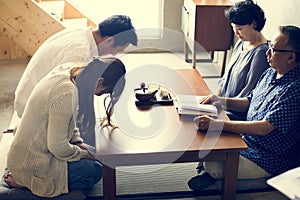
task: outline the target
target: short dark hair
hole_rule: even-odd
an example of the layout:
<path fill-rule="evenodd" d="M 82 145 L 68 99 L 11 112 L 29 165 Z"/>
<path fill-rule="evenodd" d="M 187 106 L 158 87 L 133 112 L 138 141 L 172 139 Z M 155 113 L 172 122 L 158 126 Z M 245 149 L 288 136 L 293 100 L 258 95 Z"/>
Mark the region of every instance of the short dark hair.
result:
<path fill-rule="evenodd" d="M 232 7 L 231 7 L 225 11 L 225 15 L 228 19 L 229 17 L 230 22 L 239 25 L 249 25 L 255 22 L 256 24 L 255 30 L 260 32 L 263 28 L 265 24 L 266 20 L 264 12 L 260 7 L 251 0 L 246 0 L 244 1 L 238 2 Z"/>
<path fill-rule="evenodd" d="M 300 28 L 292 25 L 288 25 L 286 26 L 279 26 L 279 31 L 283 34 L 287 36 L 288 38 L 286 42 L 286 45 L 290 47 L 294 52 L 295 50 L 296 55 L 296 59 L 299 64 L 300 60 Z"/>
<path fill-rule="evenodd" d="M 114 37 L 114 46 L 123 46 L 129 43 L 133 45 L 137 46 L 137 41 L 138 41 L 134 26 L 132 24 L 130 17 L 129 17 L 125 15 L 114 15 L 110 17 L 99 23 L 98 28 L 98 33 L 103 37 L 107 36 Z"/>

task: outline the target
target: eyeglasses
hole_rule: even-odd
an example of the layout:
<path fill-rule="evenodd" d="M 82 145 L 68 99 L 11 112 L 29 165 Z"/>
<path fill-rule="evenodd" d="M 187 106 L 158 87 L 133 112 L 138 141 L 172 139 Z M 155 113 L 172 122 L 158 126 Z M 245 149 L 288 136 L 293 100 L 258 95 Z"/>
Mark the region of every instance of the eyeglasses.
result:
<path fill-rule="evenodd" d="M 287 52 L 296 52 L 292 50 L 287 50 L 277 49 L 273 48 L 273 47 L 270 42 L 269 40 L 268 42 L 268 47 L 271 51 L 271 54 L 274 54 L 274 52 L 284 52 L 282 53 Z"/>

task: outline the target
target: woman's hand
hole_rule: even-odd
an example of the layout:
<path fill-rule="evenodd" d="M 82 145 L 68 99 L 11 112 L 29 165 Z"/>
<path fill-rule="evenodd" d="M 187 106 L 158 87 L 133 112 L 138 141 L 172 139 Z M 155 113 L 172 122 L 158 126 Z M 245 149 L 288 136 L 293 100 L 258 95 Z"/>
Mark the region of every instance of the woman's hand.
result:
<path fill-rule="evenodd" d="M 202 96 L 204 97 L 200 99 L 199 102 L 201 104 L 207 104 L 211 103 L 211 97 L 214 95 L 210 95 L 206 96 Z"/>
<path fill-rule="evenodd" d="M 211 103 L 211 104 L 215 105 L 215 106 L 220 108 L 225 106 L 226 102 L 226 99 L 225 98 L 214 95 L 209 95 L 205 97 L 198 102 L 201 104 L 207 104 Z"/>
<path fill-rule="evenodd" d="M 88 150 L 84 150 L 83 157 L 84 158 L 94 160 L 99 160 L 91 154 Z"/>
<path fill-rule="evenodd" d="M 88 150 L 87 145 L 86 147 L 85 143 L 77 143 L 73 144 L 79 147 L 84 150 Z"/>
<path fill-rule="evenodd" d="M 92 155 L 88 149 L 88 148 L 85 143 L 75 143 L 77 144 L 73 144 L 79 147 L 83 150 L 84 150 L 83 157 L 84 158 L 90 159 L 93 160 L 99 160 L 94 156 Z"/>

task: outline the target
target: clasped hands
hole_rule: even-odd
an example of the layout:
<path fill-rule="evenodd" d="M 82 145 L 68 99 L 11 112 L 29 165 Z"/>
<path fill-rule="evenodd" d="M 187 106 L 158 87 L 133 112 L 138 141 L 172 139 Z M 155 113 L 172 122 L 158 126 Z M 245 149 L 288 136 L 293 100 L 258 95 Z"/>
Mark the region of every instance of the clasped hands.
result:
<path fill-rule="evenodd" d="M 220 130 L 220 129 L 223 124 L 224 123 L 219 120 L 215 119 L 207 115 L 202 115 L 195 117 L 193 121 L 197 124 L 198 128 L 198 130 L 203 131 L 207 131 L 208 129 L 215 130 Z M 225 98 L 219 97 L 215 95 L 208 95 L 199 101 L 200 104 L 207 104 L 209 103 L 216 106 L 219 110 L 219 108 L 224 108 L 225 104 L 226 103 Z"/>
<path fill-rule="evenodd" d="M 89 150 L 85 143 L 77 143 L 73 144 L 75 145 L 82 149 L 83 151 L 84 149 L 83 158 L 85 158 L 93 160 L 98 160 Z"/>

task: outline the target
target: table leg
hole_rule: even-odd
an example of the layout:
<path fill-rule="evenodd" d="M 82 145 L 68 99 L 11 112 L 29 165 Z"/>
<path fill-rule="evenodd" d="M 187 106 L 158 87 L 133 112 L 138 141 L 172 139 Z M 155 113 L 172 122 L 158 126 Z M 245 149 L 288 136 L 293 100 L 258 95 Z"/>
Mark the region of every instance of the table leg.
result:
<path fill-rule="evenodd" d="M 196 66 L 196 53 L 195 44 L 192 52 L 192 66 L 195 70 Z"/>
<path fill-rule="evenodd" d="M 221 77 L 224 75 L 226 67 L 227 54 L 227 50 L 225 50 L 224 53 L 222 66 L 221 73 Z"/>
<path fill-rule="evenodd" d="M 188 62 L 189 62 L 188 58 L 189 48 L 188 50 L 188 45 L 185 37 L 184 42 L 184 53 L 185 61 Z"/>
<path fill-rule="evenodd" d="M 214 60 L 214 51 L 211 51 L 211 59 L 213 63 Z"/>
<path fill-rule="evenodd" d="M 108 166 L 104 164 L 103 165 L 103 196 L 104 200 L 115 200 L 116 198 L 116 171 L 115 167 Z"/>
<path fill-rule="evenodd" d="M 222 186 L 222 195 L 224 200 L 234 200 L 236 195 L 237 178 L 238 172 L 239 156 L 239 152 L 233 152 L 227 154 L 227 158 L 224 165 L 224 172 Z"/>

